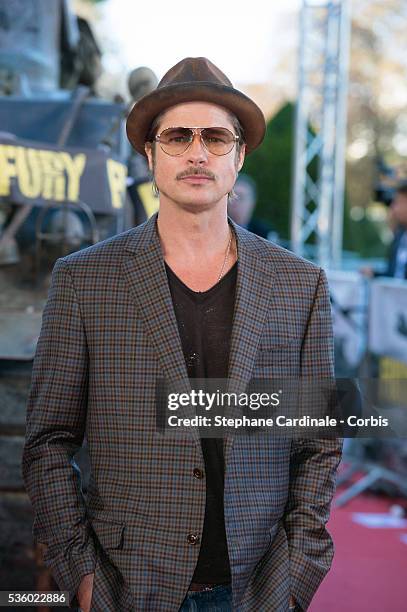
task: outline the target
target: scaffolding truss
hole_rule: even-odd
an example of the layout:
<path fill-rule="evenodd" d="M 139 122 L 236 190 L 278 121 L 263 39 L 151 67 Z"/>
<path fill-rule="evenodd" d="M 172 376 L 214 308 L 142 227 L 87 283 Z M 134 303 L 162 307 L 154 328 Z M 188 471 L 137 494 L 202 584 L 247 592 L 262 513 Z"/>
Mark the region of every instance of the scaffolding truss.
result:
<path fill-rule="evenodd" d="M 299 54 L 298 96 L 296 110 L 295 141 L 291 220 L 291 243 L 293 251 L 302 256 L 311 254 L 324 267 L 340 264 L 342 249 L 345 167 L 347 91 L 350 29 L 349 0 L 335 0 L 320 2 L 304 0 L 301 12 L 301 30 Z"/>

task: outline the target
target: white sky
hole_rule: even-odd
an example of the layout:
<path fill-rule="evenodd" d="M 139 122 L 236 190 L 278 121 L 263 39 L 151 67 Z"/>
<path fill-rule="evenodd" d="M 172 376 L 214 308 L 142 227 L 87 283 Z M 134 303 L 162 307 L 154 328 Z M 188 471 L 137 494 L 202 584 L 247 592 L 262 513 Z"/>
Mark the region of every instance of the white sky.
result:
<path fill-rule="evenodd" d="M 108 61 L 112 69 L 119 66 L 128 69 L 147 64 L 161 78 L 168 69 L 183 58 L 189 56 L 206 56 L 228 75 L 234 84 L 272 83 L 273 66 L 287 46 L 297 45 L 298 12 L 302 0 L 208 0 L 198 3 L 185 0 L 108 0 L 99 6 L 104 18 L 100 28 L 105 32 L 106 42 L 110 50 Z"/>

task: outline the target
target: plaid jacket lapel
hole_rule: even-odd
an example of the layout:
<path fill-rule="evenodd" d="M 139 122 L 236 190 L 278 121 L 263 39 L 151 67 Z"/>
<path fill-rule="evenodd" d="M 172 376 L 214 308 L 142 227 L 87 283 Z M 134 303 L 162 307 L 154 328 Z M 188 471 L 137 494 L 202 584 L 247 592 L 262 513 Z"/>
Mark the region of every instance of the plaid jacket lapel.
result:
<path fill-rule="evenodd" d="M 236 233 L 238 256 L 238 268 L 234 316 L 229 361 L 228 380 L 228 391 L 239 393 L 244 392 L 251 378 L 253 367 L 266 318 L 269 312 L 269 306 L 275 270 L 269 252 L 255 236 L 228 219 Z M 226 436 L 225 445 L 225 464 L 231 450 L 235 435 L 231 433 Z M 236 414 L 232 407 L 229 412 L 230 415 Z"/>
<path fill-rule="evenodd" d="M 136 228 L 130 235 L 125 247 L 130 256 L 124 260 L 122 268 L 124 276 L 139 307 L 139 313 L 150 336 L 162 367 L 162 372 L 168 383 L 177 381 L 175 391 L 188 393 L 191 391 L 179 333 L 166 273 L 159 238 L 156 229 L 156 213 L 148 221 Z M 195 414 L 192 407 L 185 407 L 181 406 L 176 413 L 180 417 L 192 418 Z M 185 429 L 189 431 L 199 448 L 201 448 L 198 428 L 189 427 Z"/>

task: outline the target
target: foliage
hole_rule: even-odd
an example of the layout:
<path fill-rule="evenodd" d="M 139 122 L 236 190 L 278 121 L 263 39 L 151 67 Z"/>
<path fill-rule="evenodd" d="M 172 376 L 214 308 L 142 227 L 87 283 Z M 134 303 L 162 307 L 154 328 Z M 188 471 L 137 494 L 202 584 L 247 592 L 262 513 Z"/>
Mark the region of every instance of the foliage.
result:
<path fill-rule="evenodd" d="M 359 220 L 353 220 L 350 215 L 350 206 L 349 199 L 345 197 L 343 234 L 343 249 L 347 251 L 351 251 L 356 253 L 363 258 L 378 258 L 387 256 L 388 248 L 382 241 L 380 233 L 380 225 L 373 222 L 365 216 Z"/>
<path fill-rule="evenodd" d="M 242 171 L 252 177 L 256 182 L 258 194 L 255 216 L 267 222 L 273 230 L 278 232 L 281 239 L 288 240 L 290 236 L 290 215 L 292 166 L 294 135 L 294 106 L 289 103 L 282 107 L 278 113 L 268 122 L 266 136 L 261 146 L 247 157 Z M 386 250 L 380 238 L 379 228 L 372 222 L 365 217 L 359 221 L 354 221 L 350 215 L 351 202 L 346 196 L 344 210 L 343 245 L 344 249 L 356 252 L 364 257 L 379 257 L 384 255 Z M 309 172 L 312 178 L 316 181 L 317 173 L 317 164 L 315 159 L 310 165 Z"/>
<path fill-rule="evenodd" d="M 292 157 L 294 114 L 294 106 L 289 102 L 268 122 L 266 136 L 261 146 L 251 154 L 247 156 L 242 171 L 252 177 L 257 182 L 258 194 L 255 216 L 265 221 L 272 227 L 273 231 L 277 231 L 281 238 L 288 239 L 290 222 L 290 206 L 292 170 Z"/>

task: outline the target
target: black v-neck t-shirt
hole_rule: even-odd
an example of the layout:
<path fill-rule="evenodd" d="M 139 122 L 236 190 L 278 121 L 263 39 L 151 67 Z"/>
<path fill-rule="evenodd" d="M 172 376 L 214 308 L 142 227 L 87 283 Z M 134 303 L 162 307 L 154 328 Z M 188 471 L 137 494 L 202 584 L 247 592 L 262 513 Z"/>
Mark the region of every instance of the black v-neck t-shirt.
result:
<path fill-rule="evenodd" d="M 189 378 L 227 378 L 231 336 L 235 299 L 237 268 L 237 262 L 220 281 L 206 291 L 202 292 L 193 291 L 180 280 L 166 263 L 165 266 Z M 224 459 L 223 438 L 200 438 L 205 465 L 206 489 L 206 499 L 205 516 L 200 551 L 192 582 L 201 583 L 227 583 L 231 581 L 230 566 L 227 547 L 224 518 Z"/>

